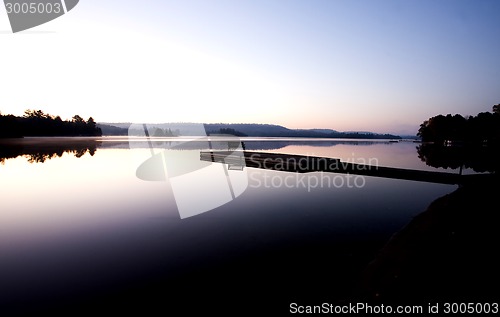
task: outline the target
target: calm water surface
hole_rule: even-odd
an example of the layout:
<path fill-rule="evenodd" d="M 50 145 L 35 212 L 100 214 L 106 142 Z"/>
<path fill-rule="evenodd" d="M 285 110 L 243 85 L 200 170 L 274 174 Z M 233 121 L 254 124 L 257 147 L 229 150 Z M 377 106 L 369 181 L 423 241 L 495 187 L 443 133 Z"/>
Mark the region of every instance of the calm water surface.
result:
<path fill-rule="evenodd" d="M 165 313 L 174 307 L 197 303 L 209 310 L 231 305 L 238 309 L 250 305 L 256 310 L 265 309 L 286 310 L 290 302 L 310 298 L 333 301 L 348 297 L 360 270 L 369 263 L 388 239 L 437 198 L 455 190 L 456 186 L 369 177 L 362 177 L 348 187 L 347 175 L 310 173 L 299 182 L 296 174 L 247 168 L 240 172 L 248 174 L 248 187 L 244 193 L 229 203 L 196 216 L 181 219 L 170 182 L 143 181 L 135 176 L 138 166 L 151 156 L 151 149 L 139 146 L 130 147 L 127 139 L 105 138 L 94 150 L 66 152 L 50 149 L 42 139 L 38 149 L 60 154 L 36 164 L 36 154 L 9 155 L 0 166 L 0 306 L 11 310 L 86 307 L 104 303 L 114 308 L 133 303 L 142 308 L 161 307 Z M 383 166 L 430 170 L 417 156 L 416 144 L 411 142 L 324 141 L 252 139 L 245 142 L 246 149 L 337 158 L 356 163 L 376 163 Z M 191 192 L 191 199 L 203 201 L 205 194 L 199 190 Z M 309 180 L 322 180 L 324 186 L 305 186 Z M 67 140 L 58 140 L 62 148 Z"/>

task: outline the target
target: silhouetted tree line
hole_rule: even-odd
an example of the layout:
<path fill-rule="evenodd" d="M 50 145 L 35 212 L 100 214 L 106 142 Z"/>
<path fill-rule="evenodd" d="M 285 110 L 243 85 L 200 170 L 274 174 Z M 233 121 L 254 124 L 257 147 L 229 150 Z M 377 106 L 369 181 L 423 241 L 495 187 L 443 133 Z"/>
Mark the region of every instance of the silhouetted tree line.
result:
<path fill-rule="evenodd" d="M 470 116 L 466 118 L 458 114 L 453 115 L 449 114 L 445 116 L 440 115 L 430 118 L 422 123 L 418 131 L 417 136 L 421 137 L 423 142 L 431 142 L 443 144 L 446 141 L 459 142 L 469 144 L 476 144 L 480 143 L 489 144 L 498 144 L 500 141 L 500 104 L 493 106 L 493 113 L 487 112 L 482 112 L 475 116 Z"/>
<path fill-rule="evenodd" d="M 378 134 L 370 133 L 348 132 L 336 132 L 338 133 L 333 133 L 332 132 L 331 137 L 336 138 L 342 138 L 363 139 L 401 139 L 401 137 L 399 136 L 394 135 L 390 134 Z"/>
<path fill-rule="evenodd" d="M 101 136 L 102 132 L 92 117 L 86 121 L 78 115 L 73 116 L 72 120 L 62 120 L 59 116 L 55 116 L 45 113 L 41 110 L 26 110 L 24 116 L 20 117 L 9 115 L 0 115 L 0 137 L 6 138 L 30 136 Z"/>
<path fill-rule="evenodd" d="M 248 135 L 232 128 L 220 128 L 219 130 L 213 131 L 207 131 L 207 135 L 217 135 L 215 134 L 229 135 L 241 137 L 245 137 Z"/>
<path fill-rule="evenodd" d="M 493 106 L 493 113 L 487 112 L 480 113 L 476 116 L 472 116 L 465 118 L 460 115 L 440 115 L 433 117 L 421 124 L 420 128 L 417 134 L 425 142 L 417 147 L 418 157 L 428 165 L 439 168 L 470 168 L 477 172 L 498 172 L 500 169 L 500 104 Z"/>

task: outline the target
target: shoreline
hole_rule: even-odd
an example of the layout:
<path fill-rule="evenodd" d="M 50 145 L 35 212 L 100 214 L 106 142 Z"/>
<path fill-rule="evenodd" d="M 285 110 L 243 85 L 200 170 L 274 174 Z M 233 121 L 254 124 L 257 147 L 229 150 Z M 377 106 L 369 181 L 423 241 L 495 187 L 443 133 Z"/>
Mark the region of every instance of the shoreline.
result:
<path fill-rule="evenodd" d="M 406 301 L 416 298 L 428 300 L 479 300 L 498 299 L 500 292 L 497 286 L 500 281 L 497 271 L 495 251 L 500 234 L 496 227 L 496 193 L 495 189 L 499 182 L 495 179 L 489 182 L 463 186 L 452 192 L 433 201 L 426 210 L 416 216 L 404 227 L 393 235 L 373 260 L 366 267 L 359 282 L 358 295 L 366 299 L 377 301 Z"/>

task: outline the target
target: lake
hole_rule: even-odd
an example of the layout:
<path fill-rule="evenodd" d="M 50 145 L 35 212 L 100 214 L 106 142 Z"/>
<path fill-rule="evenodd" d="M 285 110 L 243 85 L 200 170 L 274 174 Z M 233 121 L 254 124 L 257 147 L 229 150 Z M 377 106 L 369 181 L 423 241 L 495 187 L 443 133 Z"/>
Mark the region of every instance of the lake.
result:
<path fill-rule="evenodd" d="M 149 144 L 143 138 L 100 138 L 32 138 L 3 142 L 0 170 L 0 307 L 10 312 L 71 311 L 109 312 L 158 310 L 163 314 L 178 309 L 209 312 L 240 311 L 288 313 L 290 303 L 320 304 L 325 301 L 340 302 L 354 298 L 361 273 L 395 233 L 400 230 L 438 198 L 456 190 L 458 186 L 345 174 L 309 173 L 299 174 L 245 167 L 229 173 L 243 180 L 239 190 L 233 181 L 230 199 L 214 200 L 220 191 L 227 190 L 217 179 L 221 174 L 200 173 L 196 179 L 173 174 L 168 170 L 164 181 L 143 180 L 137 169 L 147 160 L 159 153 L 166 157 L 199 157 L 200 148 L 176 146 L 176 139 L 158 139 Z M 386 140 L 341 140 L 242 138 L 246 150 L 337 158 L 354 163 L 432 171 L 460 172 L 429 167 L 417 157 L 417 144 L 410 141 L 390 142 Z M 203 209 L 205 202 L 214 208 L 189 214 L 179 209 L 195 205 Z"/>

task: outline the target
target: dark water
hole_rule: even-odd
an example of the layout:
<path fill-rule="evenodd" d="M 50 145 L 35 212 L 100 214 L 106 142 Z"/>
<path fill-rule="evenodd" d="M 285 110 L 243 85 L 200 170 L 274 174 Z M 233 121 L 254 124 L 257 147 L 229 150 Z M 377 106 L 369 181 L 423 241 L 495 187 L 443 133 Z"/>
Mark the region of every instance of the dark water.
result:
<path fill-rule="evenodd" d="M 137 146 L 130 149 L 126 139 L 106 139 L 86 144 L 62 139 L 50 144 L 37 138 L 32 143 L 18 147 L 3 145 L 3 161 L 0 167 L 0 308 L 5 312 L 132 312 L 158 311 L 165 314 L 175 310 L 203 312 L 244 312 L 287 314 L 291 302 L 315 303 L 348 301 L 353 297 L 362 271 L 391 237 L 436 199 L 455 190 L 457 186 L 370 177 L 349 178 L 345 175 L 295 174 L 246 168 L 242 171 L 248 178 L 247 188 L 240 196 L 226 204 L 201 214 L 181 219 L 170 181 L 160 182 L 145 181 L 135 177 L 138 166 L 151 156 L 151 150 Z M 340 158 L 347 161 L 426 170 L 433 170 L 418 159 L 414 142 L 368 142 L 362 141 L 338 142 L 326 141 L 254 140 L 245 142 L 246 149 Z M 194 185 L 188 199 L 202 203 L 214 189 L 207 185 L 205 191 Z"/>

